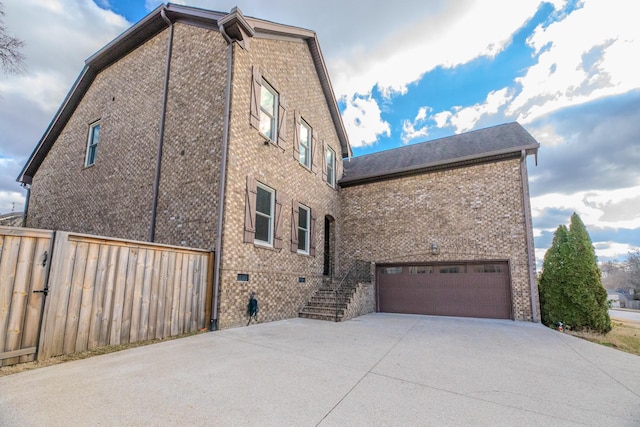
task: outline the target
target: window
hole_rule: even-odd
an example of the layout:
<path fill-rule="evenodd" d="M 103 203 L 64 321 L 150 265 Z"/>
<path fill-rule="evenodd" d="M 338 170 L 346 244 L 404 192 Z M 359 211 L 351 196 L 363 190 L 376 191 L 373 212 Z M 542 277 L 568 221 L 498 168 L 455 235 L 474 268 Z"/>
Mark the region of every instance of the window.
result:
<path fill-rule="evenodd" d="M 260 132 L 272 141 L 276 141 L 277 127 L 277 116 L 278 96 L 277 92 L 265 81 L 263 79 L 260 92 L 260 121 L 259 128 Z"/>
<path fill-rule="evenodd" d="M 272 245 L 274 214 L 274 191 L 268 187 L 258 184 L 256 194 L 255 227 L 255 242 L 265 244 Z"/>
<path fill-rule="evenodd" d="M 298 247 L 297 249 L 299 253 L 309 254 L 309 231 L 310 209 L 304 206 L 299 205 L 298 214 Z"/>
<path fill-rule="evenodd" d="M 433 267 L 431 266 L 410 266 L 409 269 L 409 274 L 432 274 L 433 272 Z"/>
<path fill-rule="evenodd" d="M 304 165 L 308 168 L 311 168 L 312 152 L 312 135 L 310 126 L 303 120 L 300 120 L 299 143 L 300 163 Z"/>
<path fill-rule="evenodd" d="M 384 274 L 388 275 L 393 274 L 402 274 L 402 267 L 384 267 L 386 268 L 382 268 L 381 273 Z"/>
<path fill-rule="evenodd" d="M 85 164 L 85 167 L 95 164 L 97 152 L 97 148 L 99 140 L 100 127 L 100 123 L 96 122 L 90 126 L 87 145 Z"/>
<path fill-rule="evenodd" d="M 335 184 L 335 152 L 329 147 L 327 147 L 326 154 L 326 182 L 333 187 Z"/>
<path fill-rule="evenodd" d="M 439 267 L 439 273 L 444 274 L 455 274 L 466 273 L 466 265 L 454 265 L 450 266 L 443 266 Z"/>
<path fill-rule="evenodd" d="M 502 273 L 503 271 L 502 266 L 499 264 L 486 264 L 482 265 L 474 265 L 473 268 L 474 273 Z"/>
<path fill-rule="evenodd" d="M 250 126 L 257 130 L 272 143 L 284 147 L 287 142 L 286 138 L 287 128 L 287 111 L 283 94 L 279 92 L 269 83 L 263 77 L 259 67 L 253 65 L 250 104 Z"/>

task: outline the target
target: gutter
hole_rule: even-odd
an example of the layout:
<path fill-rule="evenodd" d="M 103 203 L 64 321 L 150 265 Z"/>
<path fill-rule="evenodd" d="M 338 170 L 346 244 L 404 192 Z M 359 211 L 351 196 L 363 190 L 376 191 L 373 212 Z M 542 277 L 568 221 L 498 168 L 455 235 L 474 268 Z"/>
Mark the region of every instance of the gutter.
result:
<path fill-rule="evenodd" d="M 172 23 L 166 16 L 166 10 L 164 7 L 160 12 L 162 18 L 168 25 L 169 31 L 167 49 L 167 54 L 165 66 L 165 75 L 162 100 L 162 108 L 160 120 L 157 157 L 155 175 L 153 187 L 153 193 L 151 217 L 151 221 L 148 242 L 154 242 L 156 225 L 159 188 L 159 184 L 161 175 L 161 167 L 164 137 L 168 91 L 173 38 L 174 28 Z"/>
<path fill-rule="evenodd" d="M 218 212 L 214 258 L 214 286 L 211 312 L 212 316 L 210 327 L 210 331 L 216 331 L 218 328 L 218 307 L 220 280 L 221 274 L 220 270 L 221 264 L 222 233 L 223 229 L 223 217 L 225 198 L 227 167 L 227 156 L 229 136 L 230 108 L 232 86 L 231 85 L 233 61 L 233 41 L 226 32 L 221 22 L 218 27 L 220 32 L 228 43 L 227 56 L 227 69 L 225 95 L 225 104 L 222 143 L 221 171 L 219 187 Z"/>
<path fill-rule="evenodd" d="M 520 169 L 521 173 L 521 181 L 524 213 L 528 264 L 530 290 L 531 298 L 532 318 L 534 323 L 539 323 L 537 307 L 538 308 L 534 273 L 535 269 L 534 248 L 532 239 L 533 235 L 531 214 L 530 209 L 530 203 L 528 195 L 528 184 L 526 160 L 527 153 L 526 149 L 522 149 L 520 159 L 521 165 Z"/>

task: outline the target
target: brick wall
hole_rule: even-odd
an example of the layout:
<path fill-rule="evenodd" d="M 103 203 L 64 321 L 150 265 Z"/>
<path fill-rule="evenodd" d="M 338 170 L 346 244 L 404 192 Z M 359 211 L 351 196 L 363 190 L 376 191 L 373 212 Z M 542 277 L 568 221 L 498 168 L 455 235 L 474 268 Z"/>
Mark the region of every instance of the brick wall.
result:
<path fill-rule="evenodd" d="M 28 227 L 64 230 L 140 240 L 146 240 L 149 227 L 149 217 L 158 131 L 159 107 L 161 100 L 167 32 L 165 31 L 98 75 L 78 106 L 33 178 L 27 222 Z M 89 125 L 98 120 L 102 121 L 96 163 L 91 167 L 84 168 Z"/>
<path fill-rule="evenodd" d="M 430 262 L 480 260 L 509 260 L 514 314 L 517 320 L 532 320 L 532 315 L 526 246 L 526 235 L 519 159 L 509 160 L 360 185 L 341 189 L 340 195 L 342 204 L 342 255 L 345 261 L 359 259 L 380 263 Z M 436 242 L 441 252 L 435 256 L 431 254 L 431 244 Z"/>
<path fill-rule="evenodd" d="M 304 167 L 293 156 L 293 113 L 296 109 L 312 128 L 315 134 L 338 153 L 342 153 L 308 46 L 306 42 L 253 38 L 248 51 L 234 45 L 233 93 L 222 256 L 222 270 L 219 326 L 223 328 L 247 324 L 246 307 L 250 292 L 255 292 L 260 305 L 259 321 L 268 321 L 294 317 L 323 280 L 324 247 L 324 216 L 328 215 L 337 219 L 339 211 L 337 190 L 330 187 L 323 181 L 321 167 L 312 172 Z M 248 174 L 278 192 L 283 200 L 283 248 L 279 250 L 263 248 L 250 243 L 243 243 L 246 183 Z M 264 142 L 258 131 L 250 126 L 250 100 L 253 65 L 259 67 L 265 79 L 286 99 L 287 113 L 286 143 L 282 146 Z M 317 238 L 315 256 L 301 255 L 290 251 L 292 205 L 294 201 L 310 207 L 317 218 L 315 230 Z M 239 282 L 236 276 L 241 273 L 249 274 L 249 282 Z M 338 178 L 342 172 L 342 162 L 338 157 Z M 339 224 L 335 229 L 336 235 L 340 233 Z M 299 283 L 299 277 L 304 277 L 305 283 Z M 317 152 L 317 160 L 321 166 L 321 158 Z"/>
<path fill-rule="evenodd" d="M 227 44 L 219 32 L 177 23 L 175 27 L 163 152 L 162 175 L 158 196 L 156 242 L 214 250 L 217 223 L 222 134 L 224 120 L 227 59 Z"/>
<path fill-rule="evenodd" d="M 64 230 L 138 240 L 147 240 L 149 233 L 164 80 L 168 30 L 164 31 L 98 74 L 34 177 L 28 215 L 28 227 Z M 226 43 L 218 32 L 178 23 L 175 27 L 156 227 L 156 242 L 211 249 L 215 238 L 215 227 L 226 72 Z M 98 120 L 102 123 L 95 165 L 84 167 L 89 125 Z"/>

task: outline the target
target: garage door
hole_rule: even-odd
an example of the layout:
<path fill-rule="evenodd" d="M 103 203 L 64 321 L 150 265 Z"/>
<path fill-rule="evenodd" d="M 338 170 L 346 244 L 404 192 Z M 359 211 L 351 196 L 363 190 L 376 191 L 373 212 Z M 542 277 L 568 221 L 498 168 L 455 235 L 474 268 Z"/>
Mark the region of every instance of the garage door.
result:
<path fill-rule="evenodd" d="M 470 317 L 512 319 L 511 289 L 508 271 L 508 263 L 502 262 L 478 263 L 480 262 L 448 264 L 394 265 L 377 267 L 378 311 L 382 312 Z"/>

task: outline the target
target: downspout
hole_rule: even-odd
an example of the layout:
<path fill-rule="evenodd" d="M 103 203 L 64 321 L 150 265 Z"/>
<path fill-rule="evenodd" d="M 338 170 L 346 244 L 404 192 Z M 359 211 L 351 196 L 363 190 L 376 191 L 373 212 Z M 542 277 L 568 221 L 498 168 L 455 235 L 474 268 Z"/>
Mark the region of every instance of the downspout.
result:
<path fill-rule="evenodd" d="M 537 300 L 534 271 L 535 271 L 534 247 L 532 239 L 533 235 L 531 214 L 530 207 L 530 202 L 528 194 L 528 184 L 526 160 L 526 151 L 524 148 L 521 152 L 521 169 L 521 178 L 523 202 L 523 206 L 525 218 L 525 223 L 526 241 L 528 261 L 529 278 L 531 299 L 532 315 L 533 322 L 538 323 Z"/>
<path fill-rule="evenodd" d="M 159 185 L 161 174 L 161 166 L 164 138 L 165 125 L 170 69 L 174 28 L 172 22 L 167 18 L 164 7 L 160 12 L 162 17 L 168 25 L 169 31 L 167 49 L 167 53 L 165 65 L 165 75 L 162 99 L 162 108 L 160 120 L 158 145 L 155 174 L 153 189 L 153 193 L 151 217 L 151 221 L 148 242 L 154 242 L 156 225 Z"/>
<path fill-rule="evenodd" d="M 27 192 L 25 200 L 25 203 L 23 215 L 22 228 L 27 227 L 27 218 L 29 206 L 30 198 L 30 185 L 28 185 L 24 184 L 25 189 L 26 188 Z"/>
<path fill-rule="evenodd" d="M 214 258 L 214 287 L 211 314 L 212 312 L 212 317 L 209 330 L 214 331 L 218 329 L 218 302 L 219 296 L 222 239 L 227 167 L 227 155 L 229 135 L 230 108 L 231 96 L 231 84 L 233 61 L 233 41 L 227 34 L 222 24 L 219 23 L 218 27 L 220 32 L 228 43 L 227 54 L 227 69 L 225 95 L 225 104 L 222 143 L 221 169 L 220 174 L 217 225 Z"/>

